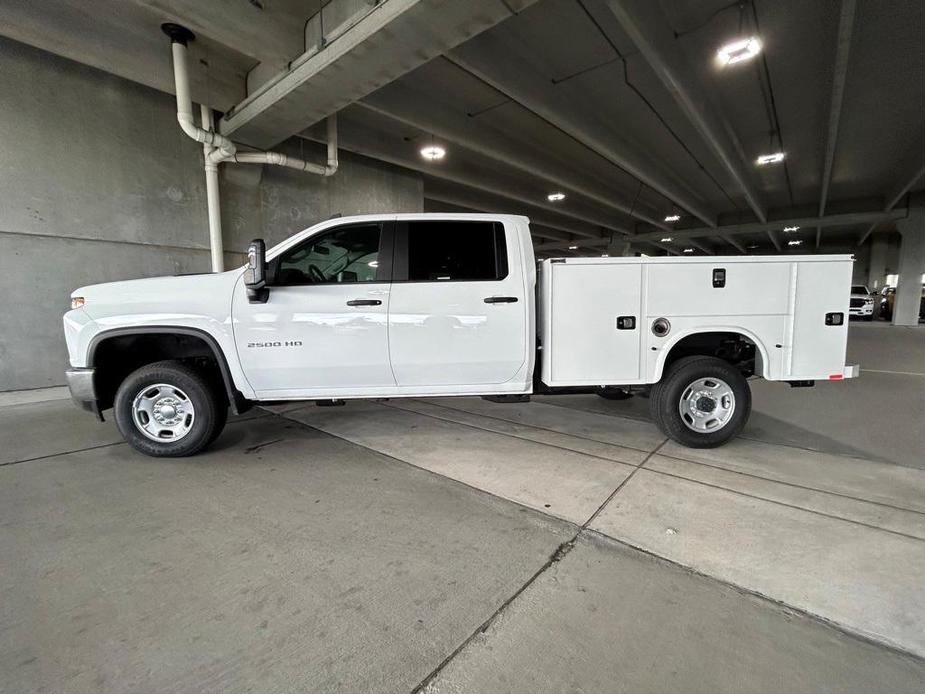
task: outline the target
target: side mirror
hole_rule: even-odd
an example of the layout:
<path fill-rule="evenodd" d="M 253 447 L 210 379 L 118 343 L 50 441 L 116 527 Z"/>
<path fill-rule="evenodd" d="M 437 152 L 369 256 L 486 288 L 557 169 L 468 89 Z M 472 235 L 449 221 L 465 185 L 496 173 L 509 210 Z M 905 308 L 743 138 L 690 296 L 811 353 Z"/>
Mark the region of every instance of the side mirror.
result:
<path fill-rule="evenodd" d="M 266 286 L 266 275 L 267 271 L 265 242 L 261 239 L 256 239 L 250 243 L 248 250 L 248 262 L 244 277 L 249 303 L 266 303 L 269 295 L 269 290 Z"/>

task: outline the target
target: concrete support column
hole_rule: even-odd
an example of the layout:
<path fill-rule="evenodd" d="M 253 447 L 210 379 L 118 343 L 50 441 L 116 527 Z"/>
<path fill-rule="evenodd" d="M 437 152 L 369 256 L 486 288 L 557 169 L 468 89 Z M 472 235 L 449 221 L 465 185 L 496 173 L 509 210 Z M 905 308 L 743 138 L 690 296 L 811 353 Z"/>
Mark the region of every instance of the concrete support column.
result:
<path fill-rule="evenodd" d="M 881 289 L 885 285 L 889 243 L 885 234 L 873 234 L 871 244 L 870 259 L 867 286 L 872 291 Z"/>
<path fill-rule="evenodd" d="M 918 324 L 922 290 L 922 277 L 925 272 L 925 194 L 918 194 L 910 197 L 909 206 L 909 217 L 897 222 L 897 227 L 902 236 L 899 265 L 899 279 L 896 292 L 892 324 L 907 326 Z"/>

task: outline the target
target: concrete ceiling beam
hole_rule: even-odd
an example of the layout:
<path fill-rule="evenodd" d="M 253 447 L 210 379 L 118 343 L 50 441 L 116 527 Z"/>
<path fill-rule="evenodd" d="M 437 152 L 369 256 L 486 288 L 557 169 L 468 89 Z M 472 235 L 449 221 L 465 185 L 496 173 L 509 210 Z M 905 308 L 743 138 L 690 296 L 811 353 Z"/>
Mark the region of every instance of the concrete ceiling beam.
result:
<path fill-rule="evenodd" d="M 714 228 L 706 227 L 677 230 L 671 234 L 676 238 L 705 237 L 719 235 L 734 236 L 744 234 L 758 234 L 788 226 L 811 227 L 818 226 L 824 228 L 834 226 L 847 226 L 868 224 L 894 220 L 906 217 L 906 209 L 895 209 L 890 211 L 856 212 L 836 214 L 831 214 L 821 218 L 813 217 L 802 217 L 734 225 L 727 225 Z M 637 235 L 633 238 L 658 238 L 660 233 L 652 232 Z"/>
<path fill-rule="evenodd" d="M 891 211 L 925 174 L 925 162 L 918 160 L 913 160 L 912 164 L 907 166 L 906 172 L 900 176 L 897 183 L 887 195 L 886 200 L 885 211 Z M 883 220 L 878 220 L 870 225 L 869 227 L 858 239 L 857 246 L 861 246 L 864 242 Z M 897 219 L 897 217 L 893 217 L 890 219 Z"/>
<path fill-rule="evenodd" d="M 606 4 L 684 114 L 737 185 L 745 199 L 759 220 L 766 221 L 766 210 L 752 181 L 743 149 L 724 117 L 712 107 L 707 98 L 708 92 L 698 78 L 680 47 L 671 25 L 660 4 L 651 0 L 607 0 Z"/>
<path fill-rule="evenodd" d="M 842 0 L 840 14 L 835 64 L 833 78 L 826 143 L 818 216 L 824 216 L 831 179 L 837 142 L 851 44 L 856 6 L 856 0 Z"/>
<path fill-rule="evenodd" d="M 289 69 L 260 88 L 223 117 L 219 124 L 221 134 L 263 149 L 269 148 L 356 101 L 512 15 L 512 11 L 503 0 L 391 0 L 376 5 L 353 25 L 319 51 L 305 53 L 291 62 Z M 527 0 L 521 0 L 520 5 L 530 4 Z"/>
<path fill-rule="evenodd" d="M 767 234 L 770 240 L 778 252 L 782 252 L 782 246 L 779 238 L 776 232 L 772 230 L 768 230 Z"/>
<path fill-rule="evenodd" d="M 715 255 L 716 253 L 713 249 L 697 241 L 698 240 L 687 238 L 689 239 L 685 239 L 685 244 L 697 249 L 704 253 L 708 255 Z"/>
<path fill-rule="evenodd" d="M 567 98 L 556 94 L 548 79 L 537 73 L 534 66 L 514 54 L 502 39 L 487 34 L 477 40 L 448 53 L 444 57 L 459 68 L 478 79 L 567 135 L 581 145 L 622 169 L 707 225 L 715 225 L 715 214 L 707 209 L 691 192 L 671 179 L 666 172 L 657 169 L 651 156 L 632 143 L 618 138 L 611 131 L 602 129 L 595 113 L 585 113 Z"/>
<path fill-rule="evenodd" d="M 508 214 L 524 214 L 535 224 L 560 233 L 561 240 L 574 243 L 583 239 L 597 240 L 604 238 L 609 240 L 610 236 L 603 237 L 600 233 L 570 224 L 568 220 L 560 220 L 544 215 L 544 211 L 528 204 L 519 204 L 499 191 L 489 192 L 464 185 L 458 185 L 456 181 L 449 182 L 445 179 L 440 180 L 430 177 L 425 182 L 424 198 L 489 213 Z"/>
<path fill-rule="evenodd" d="M 718 236 L 727 243 L 735 248 L 741 253 L 744 254 L 746 253 L 746 249 L 741 243 L 728 233 L 722 233 Z"/>
<path fill-rule="evenodd" d="M 424 194 L 425 206 L 425 211 L 430 212 L 483 213 L 492 213 L 494 212 L 480 201 L 475 202 L 452 194 L 439 193 Z M 532 237 L 554 241 L 566 241 L 571 245 L 575 245 L 580 242 L 574 239 L 574 234 L 546 227 L 531 218 L 530 227 Z M 437 203 L 441 209 L 433 210 L 433 203 Z"/>
<path fill-rule="evenodd" d="M 607 247 L 610 243 L 610 239 L 603 239 L 596 240 L 592 240 L 576 242 L 555 242 L 538 244 L 534 244 L 534 250 L 539 252 L 566 250 L 572 245 L 577 245 L 581 248 L 596 248 Z"/>
<path fill-rule="evenodd" d="M 582 235 L 596 237 L 604 230 L 628 236 L 632 231 L 602 217 L 590 216 L 586 211 L 579 211 L 567 205 L 556 204 L 529 196 L 521 190 L 514 190 L 501 184 L 488 172 L 483 175 L 462 174 L 448 166 L 431 163 L 417 156 L 397 152 L 380 133 L 350 117 L 351 111 L 345 111 L 339 121 L 340 129 L 338 139 L 340 148 L 416 171 L 431 177 L 479 190 L 488 195 L 499 195 L 535 210 L 540 210 L 588 225 L 597 230 L 593 233 L 583 231 Z M 302 134 L 307 138 L 316 141 L 322 141 L 320 134 L 313 129 Z"/>
<path fill-rule="evenodd" d="M 42 0 L 42 2 L 0 2 L 0 35 L 168 94 L 174 94 L 174 80 L 170 47 L 160 28 L 164 16 L 137 5 L 119 0 L 94 0 L 93 11 L 88 15 L 86 0 Z M 227 109 L 245 97 L 245 75 L 253 61 L 206 36 L 190 43 L 190 87 L 193 100 L 219 110 Z"/>
<path fill-rule="evenodd" d="M 614 193 L 575 176 L 565 175 L 560 167 L 529 150 L 519 147 L 502 133 L 464 114 L 459 114 L 435 101 L 426 101 L 426 108 L 420 108 L 422 96 L 405 86 L 394 84 L 387 89 L 379 91 L 358 104 L 375 112 L 468 149 L 486 157 L 517 169 L 529 175 L 544 179 L 555 187 L 583 197 L 606 208 L 628 215 L 658 228 L 669 229 L 668 225 L 656 217 L 634 209 L 633 205 L 616 200 Z"/>
<path fill-rule="evenodd" d="M 162 17 L 162 21 L 176 22 L 191 30 L 198 36 L 207 36 L 255 60 L 283 64 L 305 51 L 304 25 L 310 16 L 320 10 L 321 0 L 275 0 L 271 2 L 229 2 L 225 0 L 129 0 L 134 4 L 145 8 Z"/>

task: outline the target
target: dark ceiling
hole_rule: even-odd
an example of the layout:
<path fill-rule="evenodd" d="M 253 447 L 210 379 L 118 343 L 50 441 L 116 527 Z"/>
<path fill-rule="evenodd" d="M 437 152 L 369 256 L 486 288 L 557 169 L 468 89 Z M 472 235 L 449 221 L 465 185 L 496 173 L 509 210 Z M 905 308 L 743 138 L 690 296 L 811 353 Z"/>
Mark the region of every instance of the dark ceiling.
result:
<path fill-rule="evenodd" d="M 538 252 L 600 253 L 612 238 L 625 238 L 645 252 L 778 252 L 853 248 L 873 231 L 888 230 L 904 210 L 906 193 L 925 187 L 925 40 L 925 2 L 910 0 L 653 0 L 525 0 L 523 10 L 371 92 L 340 111 L 340 147 L 423 172 L 427 210 L 472 209 L 528 214 L 536 224 Z M 326 3 L 291 0 L 222 3 L 185 0 L 50 0 L 36 4 L 10 0 L 0 8 L 0 33 L 170 92 L 169 48 L 155 30 L 161 20 L 185 21 L 201 34 L 196 51 L 209 54 L 209 71 L 193 76 L 210 91 L 215 109 L 226 110 L 246 96 L 245 75 L 286 68 L 282 56 L 305 43 L 301 24 Z M 764 49 L 753 59 L 722 67 L 715 58 L 721 45 L 750 35 L 760 38 Z M 448 151 L 442 161 L 423 160 L 418 150 L 434 142 Z M 780 150 L 787 155 L 781 164 L 758 167 L 756 157 Z M 554 190 L 567 194 L 559 203 L 545 199 Z M 682 217 L 676 223 L 662 221 L 673 213 Z M 782 230 L 800 219 L 796 233 Z M 302 134 L 318 138 L 317 127 Z M 279 131 L 280 141 L 296 133 Z"/>

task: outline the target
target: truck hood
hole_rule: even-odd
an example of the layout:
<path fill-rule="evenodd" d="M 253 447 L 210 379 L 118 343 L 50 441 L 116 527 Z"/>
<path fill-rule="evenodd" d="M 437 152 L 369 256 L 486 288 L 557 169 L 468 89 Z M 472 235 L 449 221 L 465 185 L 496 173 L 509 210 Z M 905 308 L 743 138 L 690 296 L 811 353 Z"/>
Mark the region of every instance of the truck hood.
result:
<path fill-rule="evenodd" d="M 211 305 L 216 308 L 230 305 L 232 291 L 235 283 L 242 273 L 243 267 L 220 273 L 158 277 L 111 282 L 84 286 L 72 291 L 71 297 L 84 297 L 84 309 L 91 318 L 97 319 L 118 315 L 146 315 L 157 314 L 182 315 L 188 312 L 195 314 L 201 313 L 205 305 Z"/>

